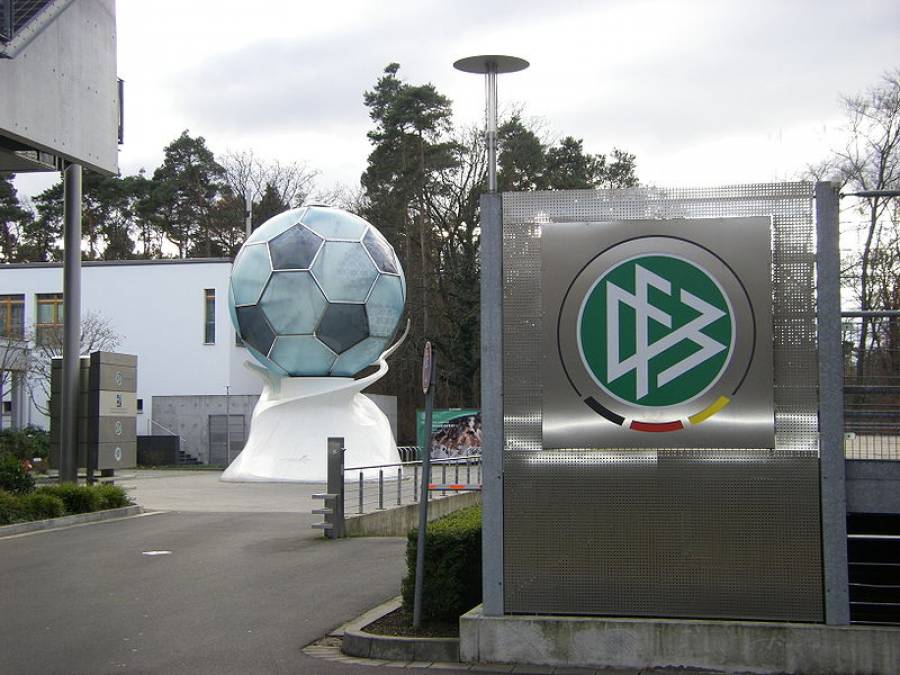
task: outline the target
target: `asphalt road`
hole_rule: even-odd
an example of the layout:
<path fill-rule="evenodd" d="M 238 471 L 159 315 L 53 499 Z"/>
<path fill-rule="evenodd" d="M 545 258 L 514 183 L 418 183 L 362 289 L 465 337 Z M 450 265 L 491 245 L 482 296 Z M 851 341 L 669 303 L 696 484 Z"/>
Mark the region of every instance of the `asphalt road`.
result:
<path fill-rule="evenodd" d="M 397 594 L 403 571 L 403 539 L 373 538 L 327 541 L 309 527 L 314 516 L 294 513 L 172 512 L 0 539 L 0 674 L 206 673 L 364 673 L 367 667 L 320 660 L 302 654 L 301 649 L 337 626 Z M 144 555 L 145 551 L 172 551 L 165 555 Z"/>

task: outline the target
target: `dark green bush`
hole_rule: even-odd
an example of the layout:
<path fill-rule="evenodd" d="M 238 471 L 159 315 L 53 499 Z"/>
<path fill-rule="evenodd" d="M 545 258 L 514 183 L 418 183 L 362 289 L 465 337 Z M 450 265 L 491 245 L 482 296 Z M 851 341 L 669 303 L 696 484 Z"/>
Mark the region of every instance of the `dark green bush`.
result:
<path fill-rule="evenodd" d="M 49 436 L 48 432 L 38 427 L 29 425 L 20 430 L 6 429 L 0 431 L 0 454 L 7 453 L 12 455 L 21 460 L 31 460 L 37 457 L 46 459 L 49 452 Z"/>
<path fill-rule="evenodd" d="M 57 485 L 44 486 L 38 489 L 37 493 L 52 495 L 61 499 L 65 506 L 66 512 L 70 514 L 86 513 L 101 510 L 101 497 L 94 488 L 87 486 L 81 486 L 71 483 L 65 483 Z"/>
<path fill-rule="evenodd" d="M 481 506 L 473 506 L 453 513 L 427 524 L 426 535 L 422 618 L 426 621 L 456 621 L 458 617 L 479 604 L 482 598 L 481 573 Z M 414 529 L 409 532 L 406 554 L 407 574 L 402 583 L 403 607 L 411 614 L 413 610 L 418 530 Z"/>
<path fill-rule="evenodd" d="M 6 491 L 0 490 L 0 525 L 5 525 L 25 519 L 22 509 L 19 497 Z"/>
<path fill-rule="evenodd" d="M 99 498 L 100 502 L 99 508 L 100 510 L 126 507 L 132 504 L 123 487 L 109 484 L 98 484 L 92 488 Z"/>
<path fill-rule="evenodd" d="M 15 494 L 27 494 L 34 490 L 34 480 L 30 473 L 24 470 L 20 460 L 11 454 L 0 453 L 0 489 Z"/>
<path fill-rule="evenodd" d="M 37 492 L 27 495 L 23 495 L 18 498 L 21 510 L 26 520 L 39 520 L 62 517 L 65 513 L 65 506 L 63 501 L 57 496 L 41 492 Z"/>

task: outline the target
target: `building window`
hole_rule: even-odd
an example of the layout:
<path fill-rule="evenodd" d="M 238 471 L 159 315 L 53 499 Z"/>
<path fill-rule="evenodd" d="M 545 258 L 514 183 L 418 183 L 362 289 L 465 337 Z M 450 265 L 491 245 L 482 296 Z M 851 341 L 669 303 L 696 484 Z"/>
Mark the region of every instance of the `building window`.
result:
<path fill-rule="evenodd" d="M 11 414 L 12 412 L 12 401 L 3 401 L 3 402 L 2 406 L 3 414 Z"/>
<path fill-rule="evenodd" d="M 37 307 L 35 327 L 35 337 L 37 344 L 42 345 L 62 344 L 64 310 L 62 292 L 53 294 L 37 294 Z"/>
<path fill-rule="evenodd" d="M 215 344 L 215 289 L 205 289 L 205 323 L 204 344 Z"/>
<path fill-rule="evenodd" d="M 8 337 L 21 338 L 24 334 L 24 295 L 0 295 L 0 330 L 3 336 Z"/>
<path fill-rule="evenodd" d="M 143 399 L 139 398 L 137 399 L 136 400 L 136 410 L 137 414 L 142 414 L 143 412 Z"/>

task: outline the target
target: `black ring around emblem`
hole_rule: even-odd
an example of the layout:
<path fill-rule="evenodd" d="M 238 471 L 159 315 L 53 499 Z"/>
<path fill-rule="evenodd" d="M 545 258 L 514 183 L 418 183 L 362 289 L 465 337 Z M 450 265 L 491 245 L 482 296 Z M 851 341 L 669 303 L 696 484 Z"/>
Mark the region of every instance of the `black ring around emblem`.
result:
<path fill-rule="evenodd" d="M 745 370 L 731 394 L 733 397 L 740 388 L 748 375 L 754 357 L 757 339 L 755 311 L 748 292 L 743 282 L 730 265 L 716 253 L 703 245 L 682 237 L 660 234 L 653 234 L 634 237 L 617 242 L 600 251 L 583 265 L 573 277 L 562 299 L 557 319 L 557 328 L 556 333 L 558 357 L 564 373 L 572 388 L 578 395 L 592 410 L 615 424 L 620 425 L 624 423 L 625 418 L 602 405 L 593 397 L 589 396 L 585 397 L 576 386 L 568 372 L 562 353 L 560 335 L 563 310 L 573 286 L 587 267 L 596 259 L 612 249 L 627 243 L 644 239 L 657 238 L 670 239 L 683 242 L 701 249 L 705 251 L 718 260 L 729 270 L 744 294 L 750 311 L 753 327 L 751 344 L 749 356 Z"/>

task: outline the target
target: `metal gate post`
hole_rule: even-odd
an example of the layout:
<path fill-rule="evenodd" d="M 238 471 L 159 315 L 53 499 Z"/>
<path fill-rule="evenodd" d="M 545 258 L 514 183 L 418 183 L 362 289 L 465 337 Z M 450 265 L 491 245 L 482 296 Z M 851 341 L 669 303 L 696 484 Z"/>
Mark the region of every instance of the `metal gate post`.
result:
<path fill-rule="evenodd" d="M 322 499 L 324 503 L 323 508 L 313 510 L 313 514 L 321 514 L 325 516 L 324 522 L 313 524 L 313 527 L 323 529 L 326 537 L 332 539 L 345 537 L 344 500 L 345 496 L 344 481 L 344 438 L 330 437 L 327 442 L 327 492 L 312 495 L 314 499 Z"/>
<path fill-rule="evenodd" d="M 825 614 L 826 624 L 845 625 L 850 622 L 846 517 L 847 513 L 843 419 L 843 357 L 841 333 L 839 221 L 839 187 L 835 182 L 816 182 L 815 191 L 817 241 L 817 314 L 819 389 L 820 479 Z"/>
<path fill-rule="evenodd" d="M 483 557 L 483 613 L 487 616 L 502 616 L 504 611 L 503 574 L 503 519 L 503 459 L 504 437 L 503 399 L 503 269 L 502 196 L 496 193 L 481 195 L 481 241 L 480 246 L 481 268 L 481 392 L 483 428 L 482 454 L 483 474 L 483 526 L 482 535 Z"/>

